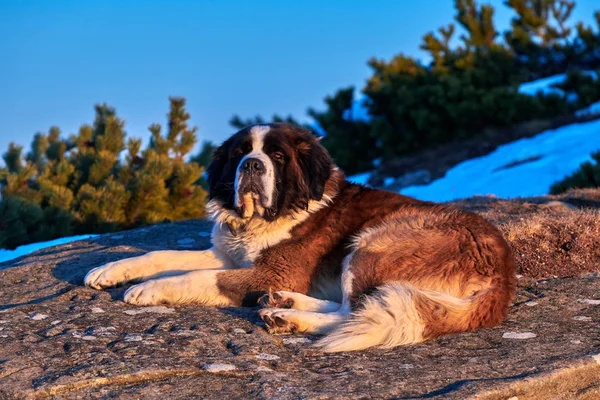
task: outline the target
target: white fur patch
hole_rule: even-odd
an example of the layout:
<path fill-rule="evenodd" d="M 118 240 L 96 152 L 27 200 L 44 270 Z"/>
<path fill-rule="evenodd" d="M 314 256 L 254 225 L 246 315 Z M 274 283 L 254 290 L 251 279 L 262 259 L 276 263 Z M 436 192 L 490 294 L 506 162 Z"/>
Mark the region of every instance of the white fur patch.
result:
<path fill-rule="evenodd" d="M 217 274 L 222 271 L 217 270 L 207 270 L 203 271 L 194 271 L 183 275 L 152 280 L 138 285 L 133 286 L 126 291 L 124 297 L 124 301 L 131 304 L 140 305 L 181 304 L 195 303 L 210 306 L 226 306 L 231 305 L 231 301 L 220 293 L 217 284 Z"/>
<path fill-rule="evenodd" d="M 283 291 L 278 291 L 277 294 L 281 297 L 283 302 L 289 299 L 293 300 L 292 308 L 298 310 L 308 311 L 320 313 L 327 313 L 339 310 L 340 306 L 340 303 L 319 299 L 295 292 Z"/>
<path fill-rule="evenodd" d="M 266 207 L 272 207 L 273 203 L 275 187 L 275 168 L 270 158 L 263 150 L 265 135 L 269 132 L 270 127 L 266 125 L 258 125 L 251 128 L 250 133 L 252 141 L 252 151 L 242 158 L 237 168 L 234 186 L 236 195 L 235 198 L 235 206 L 238 207 L 242 205 L 242 196 L 239 192 L 239 185 L 241 184 L 242 176 L 241 167 L 247 159 L 254 158 L 259 160 L 265 165 L 265 173 L 262 178 L 262 182 L 265 196 L 263 206 Z"/>
<path fill-rule="evenodd" d="M 333 352 L 359 350 L 375 346 L 380 346 L 386 348 L 423 341 L 424 325 L 414 303 L 414 295 L 416 290 L 410 286 L 397 282 L 380 287 L 379 294 L 366 297 L 360 310 L 352 314 L 350 320 L 344 323 L 340 327 L 318 342 L 316 345 L 326 352 Z"/>
<path fill-rule="evenodd" d="M 266 134 L 270 131 L 270 126 L 266 125 L 256 125 L 251 128 L 250 132 L 252 136 L 253 140 L 253 149 L 259 150 L 258 149 L 259 145 L 261 150 L 264 143 L 264 138 Z"/>
<path fill-rule="evenodd" d="M 351 270 L 352 265 L 351 264 L 352 257 L 354 256 L 354 251 L 345 257 L 343 261 L 342 268 L 341 283 L 343 296 L 341 309 L 345 311 L 349 312 L 351 308 L 350 302 L 350 298 L 352 294 L 352 287 L 354 279 L 354 275 Z"/>
<path fill-rule="evenodd" d="M 263 309 L 258 313 L 262 316 L 267 315 L 272 318 L 280 318 L 291 324 L 295 325 L 298 332 L 312 334 L 325 334 L 341 324 L 349 317 L 349 314 L 340 312 L 322 313 L 306 311 L 294 309 L 284 309 L 275 308 L 271 309 Z"/>
<path fill-rule="evenodd" d="M 332 198 L 325 195 L 321 201 L 310 201 L 308 210 L 301 210 L 288 216 L 279 218 L 271 222 L 256 217 L 246 221 L 240 218 L 237 213 L 224 207 L 221 201 L 214 199 L 209 201 L 206 208 L 210 219 L 215 222 L 212 232 L 212 241 L 214 246 L 229 255 L 239 268 L 250 267 L 263 250 L 273 246 L 291 237 L 291 230 L 308 218 L 311 214 L 328 205 Z M 238 234 L 233 235 L 226 224 L 230 224 L 243 227 Z"/>

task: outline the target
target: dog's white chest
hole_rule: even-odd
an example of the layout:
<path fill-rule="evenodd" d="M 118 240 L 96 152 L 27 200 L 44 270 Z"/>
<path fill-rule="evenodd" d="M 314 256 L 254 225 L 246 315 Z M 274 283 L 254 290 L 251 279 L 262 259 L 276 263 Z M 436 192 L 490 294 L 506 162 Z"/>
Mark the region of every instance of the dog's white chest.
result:
<path fill-rule="evenodd" d="M 246 268 L 251 267 L 256 259 L 264 249 L 274 246 L 287 239 L 291 239 L 291 229 L 294 225 L 282 224 L 253 224 L 250 222 L 249 226 L 243 231 L 233 235 L 226 225 L 215 224 L 212 233 L 212 241 L 214 246 L 228 255 L 239 267 Z"/>

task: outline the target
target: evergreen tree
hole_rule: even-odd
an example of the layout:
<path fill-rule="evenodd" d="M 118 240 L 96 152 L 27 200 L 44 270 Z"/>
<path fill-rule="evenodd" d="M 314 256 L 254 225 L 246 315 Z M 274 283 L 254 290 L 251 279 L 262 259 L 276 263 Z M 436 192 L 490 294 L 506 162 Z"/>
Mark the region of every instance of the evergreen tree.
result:
<path fill-rule="evenodd" d="M 530 74 L 527 79 L 534 79 L 562 72 L 572 60 L 568 53 L 568 39 L 571 33 L 571 28 L 566 25 L 575 5 L 574 1 L 564 0 L 506 0 L 505 4 L 517 14 L 511 21 L 511 30 L 505 33 L 505 39 L 515 53 L 518 60 L 526 67 Z"/>
<path fill-rule="evenodd" d="M 15 248 L 20 245 L 32 241 L 36 241 L 43 238 L 40 234 L 43 227 L 43 211 L 37 204 L 15 197 L 4 197 L 0 203 L 0 248 Z"/>
<path fill-rule="evenodd" d="M 196 141 L 196 128 L 187 126 L 190 117 L 185 108 L 185 99 L 171 97 L 167 132 L 162 136 L 160 124 L 150 126 L 151 139 L 147 148 L 141 152 L 141 140 L 132 138 L 126 142 L 124 121 L 117 116 L 114 109 L 105 104 L 97 106 L 94 124 L 82 126 L 77 134 L 63 140 L 58 128 L 52 127 L 48 134 L 36 133 L 30 151 L 23 160 L 21 147 L 11 144 L 4 157 L 7 167 L 0 171 L 0 182 L 2 186 L 2 200 L 0 204 L 0 247 L 12 248 L 25 243 L 51 239 L 76 233 L 98 233 L 130 228 L 144 224 L 200 217 L 204 215 L 206 192 L 198 183 L 204 169 L 195 162 L 184 162 Z M 121 154 L 126 147 L 128 154 L 122 159 Z"/>
<path fill-rule="evenodd" d="M 352 110 L 353 90 L 343 89 L 326 99 L 327 109 L 321 113 L 309 109 L 309 113 L 324 130 L 323 142 L 339 165 L 350 174 L 371 169 L 373 159 L 380 157 L 384 160 L 417 152 L 449 141 L 470 138 L 491 127 L 505 127 L 534 119 L 542 119 L 571 114 L 578 109 L 600 100 L 596 82 L 587 75 L 578 76 L 577 67 L 593 65 L 597 57 L 600 67 L 600 33 L 580 24 L 577 28 L 578 37 L 570 42 L 572 28 L 567 24 L 575 3 L 567 0 L 507 0 L 506 4 L 515 12 L 510 30 L 501 35 L 494 25 L 494 9 L 488 5 L 480 5 L 474 0 L 455 0 L 455 22 L 425 35 L 421 47 L 432 56 L 429 66 L 401 54 L 388 61 L 372 59 L 368 62 L 373 72 L 363 90 L 371 119 L 367 121 L 358 121 L 347 117 Z M 532 96 L 520 93 L 517 86 L 526 81 L 566 70 L 568 65 L 575 68 L 563 86 L 566 94 L 543 94 Z M 266 121 L 258 116 L 247 121 L 235 116 L 231 122 L 237 128 Z M 458 44 L 453 40 L 458 25 L 464 31 Z M 285 120 L 277 115 L 272 120 Z M 600 28 L 600 14 L 596 15 Z"/>
<path fill-rule="evenodd" d="M 547 48 L 558 45 L 565 44 L 571 32 L 571 28 L 565 25 L 575 6 L 574 1 L 564 0 L 506 0 L 505 4 L 516 12 L 517 15 L 511 21 L 512 30 L 508 33 L 507 37 L 513 44 L 513 48 L 518 48 L 525 49 L 529 46 L 536 44 Z"/>
<path fill-rule="evenodd" d="M 351 174 L 371 169 L 373 165 L 373 160 L 380 156 L 381 150 L 377 145 L 376 140 L 370 136 L 370 126 L 368 122 L 355 120 L 352 115 L 352 109 L 354 101 L 354 87 L 349 87 L 338 91 L 335 95 L 326 97 L 327 111 L 321 112 L 309 108 L 308 113 L 327 134 L 321 142 L 344 172 Z"/>
<path fill-rule="evenodd" d="M 600 187 L 600 151 L 599 151 L 592 154 L 593 162 L 588 161 L 581 164 L 580 168 L 571 175 L 556 183 L 551 187 L 550 192 L 552 194 L 560 194 L 572 188 L 581 188 Z"/>
<path fill-rule="evenodd" d="M 191 157 L 189 161 L 195 162 L 204 168 L 206 168 L 211 164 L 213 154 L 217 147 L 215 144 L 209 141 L 203 141 L 200 149 L 199 153 Z"/>
<path fill-rule="evenodd" d="M 271 122 L 275 123 L 279 122 L 283 122 L 295 125 L 302 126 L 302 125 L 290 115 L 286 117 L 282 117 L 276 114 L 275 114 L 270 121 L 265 121 L 262 117 L 258 115 L 252 118 L 243 119 L 239 116 L 235 115 L 231 118 L 229 122 L 231 126 L 238 130 L 240 130 L 248 126 L 252 125 L 261 124 L 265 124 Z"/>
<path fill-rule="evenodd" d="M 600 98 L 600 69 L 596 71 L 582 72 L 578 69 L 568 70 L 565 81 L 554 86 L 564 91 L 566 99 L 571 99 L 570 101 L 576 109 L 582 109 L 593 103 L 597 102 Z"/>
<path fill-rule="evenodd" d="M 400 55 L 387 62 L 372 59 L 369 63 L 374 72 L 363 92 L 370 98 L 369 107 L 373 119 L 370 136 L 378 139 L 384 159 L 412 153 L 452 140 L 464 139 L 480 133 L 489 126 L 505 126 L 534 118 L 540 118 L 564 114 L 572 111 L 568 104 L 555 97 L 533 97 L 520 94 L 515 87 L 525 77 L 509 48 L 495 40 L 498 35 L 493 22 L 493 9 L 488 5 L 478 6 L 473 0 L 456 0 L 456 20 L 467 32 L 461 38 L 462 44 L 454 48 L 449 46 L 454 30 L 453 25 L 440 29 L 439 36 L 433 33 L 425 34 L 421 48 L 430 52 L 432 59 L 431 67 L 425 66 L 411 58 Z"/>
<path fill-rule="evenodd" d="M 37 133 L 34 137 L 31 147 L 31 151 L 27 155 L 26 160 L 36 165 L 37 170 L 43 170 L 49 146 L 49 142 L 47 137 L 41 133 Z"/>
<path fill-rule="evenodd" d="M 581 22 L 578 22 L 576 26 L 577 35 L 572 46 L 570 48 L 572 56 L 571 58 L 575 60 L 571 65 L 575 64 L 581 68 L 587 70 L 600 68 L 600 11 L 594 12 L 594 17 L 596 25 L 596 32 L 592 27 L 586 26 Z"/>
<path fill-rule="evenodd" d="M 11 142 L 9 145 L 8 151 L 3 154 L 3 158 L 7 168 L 9 172 L 13 173 L 17 173 L 23 169 L 22 160 L 21 161 L 23 147 Z"/>
<path fill-rule="evenodd" d="M 420 46 L 420 49 L 429 53 L 433 60 L 431 66 L 432 70 L 439 74 L 449 73 L 449 68 L 448 63 L 451 59 L 452 52 L 450 46 L 450 42 L 455 32 L 455 28 L 454 24 L 450 24 L 446 27 L 442 27 L 438 29 L 438 32 L 441 37 L 436 36 L 436 34 L 432 32 L 426 34 L 423 38 L 423 42 Z"/>
<path fill-rule="evenodd" d="M 494 8 L 489 5 L 483 5 L 479 8 L 474 0 L 456 0 L 455 5 L 457 13 L 455 17 L 456 21 L 466 30 L 467 34 L 460 37 L 463 42 L 466 50 L 472 50 L 480 48 L 489 48 L 495 45 L 495 41 L 497 34 L 493 20 Z"/>

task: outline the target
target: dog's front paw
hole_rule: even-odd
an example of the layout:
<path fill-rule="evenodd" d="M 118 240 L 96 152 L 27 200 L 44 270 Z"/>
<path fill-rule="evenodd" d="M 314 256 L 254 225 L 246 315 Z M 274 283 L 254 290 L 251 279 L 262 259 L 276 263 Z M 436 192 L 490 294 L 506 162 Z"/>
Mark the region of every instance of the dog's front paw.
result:
<path fill-rule="evenodd" d="M 84 285 L 99 290 L 115 286 L 120 283 L 126 280 L 126 279 L 121 272 L 119 272 L 120 269 L 116 263 L 109 263 L 91 270 L 86 275 L 84 279 Z"/>
<path fill-rule="evenodd" d="M 288 315 L 289 311 L 282 309 L 264 309 L 259 311 L 259 315 L 265 323 L 267 327 L 268 332 L 272 334 L 293 334 L 298 332 L 298 326 L 295 322 L 291 321 Z"/>
<path fill-rule="evenodd" d="M 126 303 L 143 306 L 164 304 L 167 303 L 164 289 L 160 283 L 155 281 L 149 281 L 144 283 L 132 286 L 124 293 L 124 300 Z"/>
<path fill-rule="evenodd" d="M 282 308 L 286 309 L 293 308 L 294 304 L 294 299 L 290 296 L 290 292 L 283 291 L 274 292 L 268 293 L 260 297 L 258 301 L 259 306 L 266 308 Z"/>

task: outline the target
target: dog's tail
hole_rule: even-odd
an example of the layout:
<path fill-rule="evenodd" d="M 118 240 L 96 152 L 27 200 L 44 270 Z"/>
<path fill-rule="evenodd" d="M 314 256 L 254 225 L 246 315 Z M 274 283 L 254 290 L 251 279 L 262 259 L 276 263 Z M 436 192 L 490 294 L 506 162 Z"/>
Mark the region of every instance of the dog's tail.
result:
<path fill-rule="evenodd" d="M 486 288 L 469 297 L 460 298 L 434 291 L 418 289 L 411 285 L 403 282 L 394 282 L 380 287 L 376 294 L 368 296 L 363 300 L 359 310 L 353 313 L 349 319 L 315 344 L 326 352 L 353 351 L 376 346 L 387 348 L 419 342 L 447 333 L 466 331 L 480 327 L 492 327 L 504 319 L 510 299 L 512 295 L 501 282 L 493 282 Z"/>

